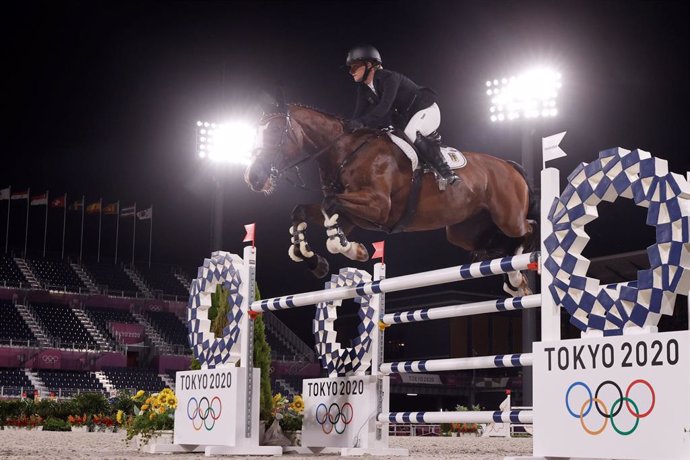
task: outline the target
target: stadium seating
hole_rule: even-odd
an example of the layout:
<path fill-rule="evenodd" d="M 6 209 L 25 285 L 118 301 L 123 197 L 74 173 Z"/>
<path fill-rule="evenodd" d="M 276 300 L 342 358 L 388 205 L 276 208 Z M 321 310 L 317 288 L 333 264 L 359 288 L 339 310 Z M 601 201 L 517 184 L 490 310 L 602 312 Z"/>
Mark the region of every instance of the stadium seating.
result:
<path fill-rule="evenodd" d="M 53 260 L 38 258 L 26 259 L 29 267 L 36 276 L 46 287 L 56 289 L 64 290 L 70 292 L 74 292 L 87 291 L 87 288 L 73 269 L 66 261 L 60 260 Z"/>
<path fill-rule="evenodd" d="M 68 397 L 83 393 L 106 393 L 105 389 L 98 379 L 91 372 L 59 370 L 38 370 L 37 372 L 39 377 L 43 382 L 48 392 L 53 392 L 56 396 L 63 397 Z"/>
<path fill-rule="evenodd" d="M 11 368 L 9 369 L 0 369 L 0 395 L 5 396 L 21 396 L 23 390 L 26 394 L 31 394 L 34 392 L 34 388 L 24 371 L 24 369 Z"/>
<path fill-rule="evenodd" d="M 113 322 L 138 324 L 137 320 L 132 315 L 129 311 L 121 309 L 100 307 L 86 306 L 85 311 L 102 334 L 109 340 L 115 344 L 117 341 L 108 328 L 108 323 Z"/>
<path fill-rule="evenodd" d="M 145 313 L 148 318 L 159 334 L 169 343 L 189 348 L 188 334 L 187 327 L 175 314 L 168 312 L 149 311 Z"/>
<path fill-rule="evenodd" d="M 96 342 L 81 322 L 74 313 L 68 306 L 52 304 L 48 305 L 39 304 L 30 306 L 40 321 L 45 331 L 54 339 L 58 341 L 58 346 L 68 348 L 74 347 L 82 349 L 87 348 L 92 349 L 97 348 Z"/>
<path fill-rule="evenodd" d="M 172 270 L 170 267 L 152 265 L 152 268 L 137 266 L 137 269 L 153 293 L 162 293 L 171 296 L 175 296 L 180 299 L 185 300 L 189 297 L 189 293 L 178 279 L 176 279 Z"/>
<path fill-rule="evenodd" d="M 166 387 L 164 381 L 157 375 L 155 371 L 151 369 L 129 368 L 107 368 L 102 371 L 110 381 L 113 386 L 119 390 L 128 390 L 131 392 L 135 392 L 139 390 L 144 390 L 150 392 L 156 392 L 161 390 Z"/>
<path fill-rule="evenodd" d="M 14 305 L 9 303 L 0 303 L 0 344 L 8 344 L 11 342 L 16 345 L 19 342 L 35 341 L 36 339 Z"/>
<path fill-rule="evenodd" d="M 27 281 L 17 266 L 12 257 L 6 256 L 2 256 L 0 259 L 0 286 L 8 286 L 17 287 L 21 285 L 26 285 Z"/>
<path fill-rule="evenodd" d="M 82 266 L 100 290 L 104 290 L 104 293 L 128 297 L 142 296 L 139 290 L 120 265 L 101 263 L 87 263 Z"/>

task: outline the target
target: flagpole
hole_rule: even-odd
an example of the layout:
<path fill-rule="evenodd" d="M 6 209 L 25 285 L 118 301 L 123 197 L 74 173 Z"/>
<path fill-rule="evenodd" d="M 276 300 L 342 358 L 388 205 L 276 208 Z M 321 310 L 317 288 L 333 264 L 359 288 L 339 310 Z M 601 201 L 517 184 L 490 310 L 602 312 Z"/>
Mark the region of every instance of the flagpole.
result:
<path fill-rule="evenodd" d="M 151 204 L 150 209 L 151 213 L 150 220 L 150 229 L 149 250 L 149 258 L 148 263 L 149 269 L 151 268 L 151 264 L 152 244 L 152 237 L 153 217 L 153 207 Z"/>
<path fill-rule="evenodd" d="M 11 200 L 12 202 L 11 195 L 11 185 L 9 188 L 9 195 L 8 204 L 7 217 L 6 234 L 5 253 L 9 252 L 8 251 L 9 231 L 10 222 L 10 218 Z"/>
<path fill-rule="evenodd" d="M 61 258 L 64 259 L 65 251 L 65 238 L 66 224 L 67 202 L 67 193 L 64 194 L 63 211 L 63 225 L 62 246 L 62 254 Z"/>
<path fill-rule="evenodd" d="M 134 266 L 135 244 L 136 238 L 136 222 L 137 218 L 136 213 L 136 203 L 134 203 L 134 207 L 133 226 L 133 243 L 132 260 L 131 264 L 133 268 Z"/>
<path fill-rule="evenodd" d="M 79 263 L 82 264 L 83 248 L 84 225 L 85 201 L 85 197 L 83 194 L 82 199 L 82 212 L 81 227 L 80 248 Z"/>
<path fill-rule="evenodd" d="M 97 262 L 100 263 L 101 238 L 102 220 L 102 198 L 100 198 L 99 203 L 99 228 L 98 245 L 97 258 Z"/>
<path fill-rule="evenodd" d="M 120 202 L 118 199 L 116 207 L 117 214 L 116 227 L 116 232 L 115 251 L 115 264 L 117 264 L 118 249 L 119 231 L 120 209 Z"/>
<path fill-rule="evenodd" d="M 44 237 L 43 256 L 45 259 L 46 255 L 46 247 L 47 237 L 48 219 L 49 197 L 49 191 L 46 191 L 46 209 L 45 216 Z"/>
<path fill-rule="evenodd" d="M 26 258 L 27 254 L 28 232 L 29 219 L 30 203 L 30 188 L 28 188 L 27 191 L 27 211 L 26 215 L 25 236 L 25 241 L 23 257 Z"/>

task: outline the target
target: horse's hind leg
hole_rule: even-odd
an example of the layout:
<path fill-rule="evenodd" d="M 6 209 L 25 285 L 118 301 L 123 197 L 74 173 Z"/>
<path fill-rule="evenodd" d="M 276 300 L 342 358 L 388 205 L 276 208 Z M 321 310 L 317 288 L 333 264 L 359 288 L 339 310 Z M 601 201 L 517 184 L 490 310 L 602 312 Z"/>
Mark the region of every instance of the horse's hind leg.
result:
<path fill-rule="evenodd" d="M 306 230 L 309 223 L 321 224 L 321 205 L 313 204 L 306 205 L 297 205 L 292 212 L 292 226 L 290 227 L 291 241 L 291 245 L 288 252 L 289 256 L 293 261 L 305 263 L 309 270 L 318 278 L 324 278 L 329 272 L 329 265 L 327 260 L 312 251 L 306 237 Z"/>

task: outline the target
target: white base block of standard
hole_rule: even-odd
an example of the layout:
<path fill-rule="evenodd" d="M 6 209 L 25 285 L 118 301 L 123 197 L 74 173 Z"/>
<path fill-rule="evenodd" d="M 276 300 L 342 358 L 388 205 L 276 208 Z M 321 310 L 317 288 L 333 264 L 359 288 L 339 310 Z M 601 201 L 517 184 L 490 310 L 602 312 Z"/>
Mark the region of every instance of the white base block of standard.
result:
<path fill-rule="evenodd" d="M 308 379 L 303 381 L 303 396 L 305 404 L 302 434 L 302 445 L 307 446 L 327 446 L 337 448 L 342 456 L 408 456 L 410 452 L 406 449 L 389 447 L 388 423 L 378 423 L 375 415 L 379 409 L 378 404 L 379 388 L 382 394 L 380 410 L 388 411 L 390 380 L 388 376 L 361 375 L 357 376 L 334 378 Z"/>
<path fill-rule="evenodd" d="M 150 444 L 142 450 L 148 453 L 183 453 L 200 452 L 204 452 L 207 446 L 203 445 L 179 445 L 167 443 L 159 443 L 155 444 Z"/>
<path fill-rule="evenodd" d="M 690 331 L 642 334 L 634 334 L 611 337 L 598 337 L 534 343 L 534 457 L 518 457 L 523 459 L 564 458 L 579 458 L 654 460 L 673 460 L 690 459 L 690 396 L 687 390 L 690 386 Z M 605 418 L 601 413 L 614 415 Z"/>
<path fill-rule="evenodd" d="M 282 456 L 284 450 L 279 446 L 253 446 L 250 445 L 246 446 L 236 446 L 232 447 L 226 446 L 207 446 L 205 450 L 205 456 L 222 455 L 241 455 L 245 456 L 249 455 L 260 456 Z"/>
<path fill-rule="evenodd" d="M 342 456 L 361 456 L 365 455 L 378 456 L 396 456 L 405 457 L 409 456 L 409 450 L 402 448 L 395 448 L 385 447 L 377 448 L 342 448 L 340 452 Z"/>

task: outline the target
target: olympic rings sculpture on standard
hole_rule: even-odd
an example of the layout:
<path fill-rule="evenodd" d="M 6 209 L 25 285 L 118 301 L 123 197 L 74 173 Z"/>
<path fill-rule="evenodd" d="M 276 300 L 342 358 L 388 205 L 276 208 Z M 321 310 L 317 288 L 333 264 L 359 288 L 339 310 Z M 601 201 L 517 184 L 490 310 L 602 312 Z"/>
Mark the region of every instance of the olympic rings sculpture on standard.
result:
<path fill-rule="evenodd" d="M 543 265 L 555 278 L 549 289 L 556 303 L 562 305 L 571 316 L 570 322 L 581 330 L 600 330 L 606 335 L 620 335 L 627 326 L 656 326 L 662 314 L 672 315 L 676 294 L 686 294 L 690 288 L 690 260 L 688 248 L 690 241 L 689 219 L 690 211 L 690 186 L 683 176 L 668 172 L 668 163 L 641 150 L 630 151 L 617 148 L 600 152 L 598 159 L 589 164 L 581 163 L 568 178 L 569 183 L 561 195 L 552 205 L 548 217 L 553 225 L 553 231 L 544 242 L 548 256 Z M 597 217 L 597 205 L 603 201 L 613 202 L 620 196 L 633 199 L 636 205 L 648 208 L 647 223 L 656 227 L 656 244 L 647 248 L 651 269 L 638 271 L 638 281 L 600 287 L 600 281 L 586 276 L 590 261 L 581 254 L 589 239 L 584 226 Z"/>
<path fill-rule="evenodd" d="M 378 318 L 374 317 L 376 312 L 374 308 L 369 305 L 372 296 L 358 291 L 358 295 L 353 300 L 361 306 L 357 313 L 360 321 L 358 328 L 359 335 L 352 340 L 353 347 L 342 348 L 337 340 L 337 334 L 333 327 L 337 316 L 337 307 L 342 304 L 342 300 L 322 302 L 317 305 L 315 319 L 313 323 L 313 330 L 316 341 L 316 351 L 320 355 L 323 367 L 327 370 L 329 377 L 353 375 L 366 371 L 371 362 L 371 352 L 372 334 L 377 326 Z M 325 283 L 325 289 L 332 289 L 347 286 L 354 286 L 371 281 L 371 276 L 366 272 L 352 268 L 342 268 L 337 275 L 332 275 L 331 280 Z"/>
<path fill-rule="evenodd" d="M 242 282 L 239 270 L 244 263 L 241 257 L 224 251 L 213 252 L 211 259 L 204 259 L 203 266 L 198 268 L 198 277 L 192 281 L 187 309 L 189 338 L 195 357 L 204 368 L 214 368 L 221 364 L 238 362 L 240 356 L 239 346 L 240 320 L 243 314 L 241 307 L 243 299 L 239 292 L 239 288 Z M 208 318 L 208 311 L 211 306 L 211 294 L 214 294 L 219 283 L 229 290 L 228 302 L 229 308 L 227 316 L 228 324 L 224 329 L 222 337 L 218 337 L 209 330 L 211 322 Z"/>

